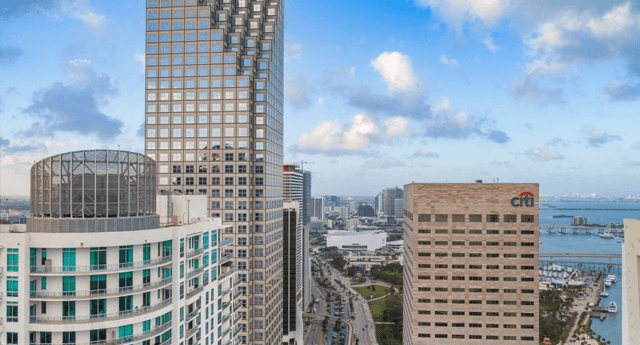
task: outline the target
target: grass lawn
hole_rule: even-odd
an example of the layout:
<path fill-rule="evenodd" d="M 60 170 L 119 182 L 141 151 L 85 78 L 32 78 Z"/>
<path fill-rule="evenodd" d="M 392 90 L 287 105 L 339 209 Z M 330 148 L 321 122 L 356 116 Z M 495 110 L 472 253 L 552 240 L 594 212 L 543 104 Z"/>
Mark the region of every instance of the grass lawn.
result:
<path fill-rule="evenodd" d="M 386 307 L 385 303 L 387 298 L 383 298 L 378 300 L 370 302 L 369 303 L 370 308 L 372 316 L 375 322 L 382 322 L 382 318 L 384 311 Z"/>
<path fill-rule="evenodd" d="M 386 295 L 385 289 L 386 290 L 390 289 L 383 286 L 375 285 L 374 296 L 374 298 L 380 297 Z M 368 286 L 366 287 L 358 287 L 354 288 L 355 290 L 367 299 L 369 299 L 371 291 Z"/>

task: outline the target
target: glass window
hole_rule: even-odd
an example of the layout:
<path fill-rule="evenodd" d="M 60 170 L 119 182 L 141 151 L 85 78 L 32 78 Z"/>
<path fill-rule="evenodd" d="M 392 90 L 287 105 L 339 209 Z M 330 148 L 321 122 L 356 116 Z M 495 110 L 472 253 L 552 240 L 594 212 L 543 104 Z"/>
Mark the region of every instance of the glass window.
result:
<path fill-rule="evenodd" d="M 120 267 L 130 267 L 133 262 L 133 246 L 129 245 L 130 246 L 120 246 L 119 253 L 119 261 Z"/>
<path fill-rule="evenodd" d="M 67 277 L 63 277 L 63 295 L 75 295 L 76 289 L 76 277 L 74 276 L 65 276 Z"/>
<path fill-rule="evenodd" d="M 7 296 L 10 297 L 18 297 L 18 277 L 7 277 Z"/>
<path fill-rule="evenodd" d="M 90 251 L 90 268 L 91 270 L 95 270 L 104 269 L 106 266 L 106 247 L 99 247 L 97 248 L 91 248 Z"/>
<path fill-rule="evenodd" d="M 63 270 L 66 271 L 75 271 L 76 261 L 76 249 L 74 248 L 64 248 L 63 251 Z"/>
<path fill-rule="evenodd" d="M 90 278 L 90 289 L 92 294 L 103 293 L 106 291 L 106 275 L 92 275 Z"/>
<path fill-rule="evenodd" d="M 7 271 L 12 272 L 18 272 L 19 270 L 19 249 L 17 248 L 11 248 L 7 249 Z"/>

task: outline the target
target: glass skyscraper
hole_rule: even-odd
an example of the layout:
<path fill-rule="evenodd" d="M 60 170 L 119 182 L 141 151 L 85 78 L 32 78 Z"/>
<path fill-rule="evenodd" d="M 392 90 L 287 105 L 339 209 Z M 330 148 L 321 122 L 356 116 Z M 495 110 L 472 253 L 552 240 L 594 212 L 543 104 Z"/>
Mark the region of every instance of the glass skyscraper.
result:
<path fill-rule="evenodd" d="M 146 154 L 157 161 L 157 180 L 159 192 L 165 194 L 208 195 L 209 216 L 222 219 L 224 226 L 232 225 L 221 237 L 234 241 L 226 252 L 233 255 L 241 283 L 237 288 L 242 295 L 239 299 L 241 330 L 238 336 L 241 343 L 260 344 L 279 344 L 282 340 L 282 213 L 283 71 L 283 2 L 267 0 L 147 0 L 145 127 Z"/>

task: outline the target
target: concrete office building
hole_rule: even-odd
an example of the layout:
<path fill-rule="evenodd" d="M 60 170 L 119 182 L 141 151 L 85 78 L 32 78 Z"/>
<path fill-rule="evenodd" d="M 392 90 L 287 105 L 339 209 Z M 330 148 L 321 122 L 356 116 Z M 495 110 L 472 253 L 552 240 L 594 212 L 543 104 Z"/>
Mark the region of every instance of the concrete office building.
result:
<path fill-rule="evenodd" d="M 404 186 L 404 190 L 403 319 L 403 344 L 459 344 L 463 343 L 522 344 L 539 344 L 538 270 L 539 230 L 539 184 L 436 183 L 432 184 L 413 183 Z"/>
<path fill-rule="evenodd" d="M 193 343 L 212 344 L 233 342 L 240 330 L 237 317 L 232 317 L 238 305 L 237 294 L 233 289 L 237 282 L 236 269 L 231 264 L 232 257 L 219 255 L 232 241 L 222 239 L 225 228 L 219 219 L 206 219 L 206 214 L 195 214 L 191 220 L 156 214 L 156 166 L 154 161 L 141 154 L 122 151 L 95 150 L 70 152 L 46 158 L 36 163 L 31 170 L 31 214 L 26 225 L 0 225 L 0 296 L 5 296 L 0 309 L 0 319 L 7 321 L 0 328 L 0 342 L 4 344 L 170 344 Z M 159 226 L 162 217 L 187 225 Z"/>
<path fill-rule="evenodd" d="M 284 236 L 283 241 L 284 246 L 283 255 L 283 334 L 282 343 L 292 345 L 303 345 L 303 330 L 302 315 L 304 310 L 303 305 L 303 280 L 302 233 L 300 223 L 299 202 L 284 202 L 283 219 Z"/>
<path fill-rule="evenodd" d="M 145 130 L 147 155 L 158 162 L 158 188 L 165 193 L 208 196 L 209 217 L 222 219 L 224 225 L 232 226 L 227 235 L 233 239 L 232 251 L 241 279 L 241 342 L 252 344 L 279 344 L 282 339 L 282 183 L 284 2 L 276 0 L 146 0 L 146 47 Z"/>
<path fill-rule="evenodd" d="M 640 220 L 630 219 L 624 219 L 624 232 L 625 236 L 622 253 L 622 319 L 622 345 L 632 345 L 640 343 L 640 245 Z"/>
<path fill-rule="evenodd" d="M 323 198 L 313 198 L 313 210 L 312 217 L 316 217 L 320 222 L 324 222 L 325 218 L 325 199 Z"/>
<path fill-rule="evenodd" d="M 311 215 L 312 217 L 313 200 L 311 196 L 312 182 L 312 175 L 310 171 L 303 171 L 303 207 L 302 211 L 303 215 L 303 225 L 306 225 L 310 223 Z"/>

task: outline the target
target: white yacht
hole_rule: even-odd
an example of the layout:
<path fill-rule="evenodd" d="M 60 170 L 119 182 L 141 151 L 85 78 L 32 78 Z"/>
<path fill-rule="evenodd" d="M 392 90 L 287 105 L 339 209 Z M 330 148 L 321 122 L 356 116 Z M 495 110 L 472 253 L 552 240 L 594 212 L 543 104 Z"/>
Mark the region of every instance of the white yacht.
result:
<path fill-rule="evenodd" d="M 608 307 L 607 310 L 608 312 L 613 313 L 617 313 L 617 304 L 615 302 L 611 302 Z"/>
<path fill-rule="evenodd" d="M 610 294 L 606 291 L 607 290 L 603 288 L 602 292 L 600 294 L 601 297 L 608 297 L 609 295 Z"/>
<path fill-rule="evenodd" d="M 607 279 L 606 279 L 604 283 L 606 287 L 611 287 L 612 283 L 611 280 Z"/>
<path fill-rule="evenodd" d="M 614 274 L 609 274 L 607 277 L 607 279 L 611 281 L 613 283 L 617 282 L 616 281 L 616 275 Z"/>

